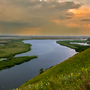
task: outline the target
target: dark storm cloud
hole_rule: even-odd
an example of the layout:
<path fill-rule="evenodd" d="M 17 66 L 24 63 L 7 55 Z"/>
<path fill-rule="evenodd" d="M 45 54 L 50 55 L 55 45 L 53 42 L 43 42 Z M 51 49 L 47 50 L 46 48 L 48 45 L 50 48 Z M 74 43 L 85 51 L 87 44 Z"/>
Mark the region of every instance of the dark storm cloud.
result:
<path fill-rule="evenodd" d="M 80 21 L 90 21 L 90 19 L 83 19 Z"/>

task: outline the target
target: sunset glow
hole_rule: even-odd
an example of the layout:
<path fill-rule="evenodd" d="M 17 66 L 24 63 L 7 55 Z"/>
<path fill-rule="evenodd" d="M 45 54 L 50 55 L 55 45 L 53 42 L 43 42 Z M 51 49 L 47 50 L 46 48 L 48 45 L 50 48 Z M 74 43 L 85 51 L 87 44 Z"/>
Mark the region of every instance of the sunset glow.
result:
<path fill-rule="evenodd" d="M 0 0 L 0 30 L 1 34 L 5 34 L 22 35 L 77 35 L 78 32 L 78 35 L 88 35 L 86 34 L 89 33 L 90 25 L 90 1 L 86 0 L 22 0 L 24 1 L 20 0 Z M 76 32 L 76 29 L 78 30 L 77 33 L 73 33 Z M 88 32 L 86 33 L 84 32 Z"/>
<path fill-rule="evenodd" d="M 75 10 L 73 9 L 69 9 L 68 12 L 73 12 L 74 14 Z"/>

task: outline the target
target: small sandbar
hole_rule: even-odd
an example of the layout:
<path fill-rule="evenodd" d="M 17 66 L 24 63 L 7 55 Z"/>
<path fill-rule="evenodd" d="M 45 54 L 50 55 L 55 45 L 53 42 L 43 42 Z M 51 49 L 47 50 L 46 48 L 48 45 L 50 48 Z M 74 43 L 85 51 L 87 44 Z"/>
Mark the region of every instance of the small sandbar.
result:
<path fill-rule="evenodd" d="M 70 42 L 70 44 L 77 44 L 86 46 L 90 46 L 89 44 L 85 43 L 80 43 L 74 42 Z"/>

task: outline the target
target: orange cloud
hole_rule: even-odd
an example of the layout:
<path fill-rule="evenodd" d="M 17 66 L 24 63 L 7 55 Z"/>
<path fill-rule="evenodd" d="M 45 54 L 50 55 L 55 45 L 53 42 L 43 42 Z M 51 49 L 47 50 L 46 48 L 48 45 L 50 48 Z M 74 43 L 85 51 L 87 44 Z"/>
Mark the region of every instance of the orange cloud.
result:
<path fill-rule="evenodd" d="M 25 29 L 18 33 L 21 35 L 40 35 L 41 31 L 41 30 L 40 26 L 39 28 L 30 28 L 26 27 L 28 28 L 23 28 Z"/>
<path fill-rule="evenodd" d="M 77 17 L 84 17 L 89 14 L 90 14 L 90 9 L 88 8 L 82 7 L 84 8 L 76 9 L 69 9 L 68 12 L 70 12 L 75 13 L 73 14 Z"/>
<path fill-rule="evenodd" d="M 90 24 L 86 25 L 83 25 L 85 26 L 83 27 L 90 28 Z"/>
<path fill-rule="evenodd" d="M 50 20 L 53 22 L 60 25 L 61 21 L 58 19 L 54 19 L 56 20 Z"/>
<path fill-rule="evenodd" d="M 81 25 L 74 23 L 73 23 L 64 24 L 68 27 L 79 27 Z"/>

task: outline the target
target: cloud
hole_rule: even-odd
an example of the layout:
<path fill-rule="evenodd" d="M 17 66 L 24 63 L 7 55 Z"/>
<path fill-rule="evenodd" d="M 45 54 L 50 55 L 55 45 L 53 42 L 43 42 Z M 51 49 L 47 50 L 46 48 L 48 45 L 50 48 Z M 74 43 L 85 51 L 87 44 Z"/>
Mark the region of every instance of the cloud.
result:
<path fill-rule="evenodd" d="M 0 3 L 0 6 L 6 7 L 4 6 L 9 6 L 14 7 L 15 5 L 16 8 L 20 8 L 20 7 L 28 9 L 32 10 L 30 9 L 34 10 L 34 9 L 38 10 L 42 10 L 43 9 L 44 10 L 49 9 L 47 11 L 52 9 L 55 10 L 62 10 L 73 9 L 77 9 L 82 6 L 80 5 L 82 4 L 77 4 L 72 1 L 73 2 L 68 1 L 64 2 L 58 2 L 58 0 L 51 0 L 47 1 L 49 0 L 46 1 L 42 0 L 44 1 L 36 0 L 7 0 L 9 1 L 5 0 L 4 1 L 0 1 L 1 5 Z"/>
<path fill-rule="evenodd" d="M 58 17 L 58 15 L 61 20 L 67 19 L 71 19 L 73 17 L 69 16 L 65 16 L 61 15 L 61 11 L 62 13 L 62 14 L 66 12 L 69 9 L 77 9 L 82 6 L 80 5 L 82 4 L 75 4 L 77 3 L 66 1 L 68 2 L 58 2 L 58 0 L 41 1 L 37 0 L 8 0 L 8 1 L 6 0 L 2 1 L 0 0 L 0 4 L 2 12 L 2 14 L 0 14 L 0 19 L 2 23 L 3 21 L 3 24 L 6 24 L 6 22 L 8 26 L 10 23 L 13 27 L 13 25 L 23 26 L 22 24 L 24 23 L 24 25 L 28 26 L 28 25 L 32 27 L 37 27 L 45 24 L 45 23 L 50 21 L 50 18 L 55 16 Z M 17 23 L 18 22 L 23 22 L 21 25 L 21 23 Z M 17 22 L 15 23 L 13 22 Z M 29 21 L 29 25 L 28 23 Z M 33 18 L 34 17 L 36 18 Z"/>
<path fill-rule="evenodd" d="M 61 10 L 73 9 L 77 9 L 82 6 L 80 5 L 82 4 L 76 4 L 73 2 L 61 2 L 63 3 L 59 3 L 56 5 L 57 6 L 53 8 Z"/>
<path fill-rule="evenodd" d="M 69 17 L 65 16 L 59 16 L 57 19 L 63 20 L 72 19 L 72 17 L 67 16 Z"/>
<path fill-rule="evenodd" d="M 22 32 L 23 33 L 26 28 L 28 32 L 29 30 L 29 32 L 34 34 L 34 30 L 36 33 L 40 33 L 41 29 L 43 34 L 44 31 L 45 33 L 45 29 L 40 28 L 46 26 L 48 28 L 48 24 L 51 25 L 50 27 L 49 25 L 49 27 L 52 31 L 52 26 L 50 23 L 53 23 L 51 22 L 58 24 L 54 27 L 57 27 L 58 26 L 69 22 L 70 23 L 70 21 L 71 19 L 72 21 L 74 13 L 68 12 L 69 9 L 75 9 L 75 10 L 80 8 L 82 5 L 78 3 L 76 3 L 73 1 L 60 2 L 57 0 L 46 0 L 48 1 L 42 0 L 43 1 L 37 0 L 0 0 L 0 13 L 1 11 L 0 18 L 0 31 L 2 31 L 4 33 L 15 33 L 20 32 L 18 33 Z M 68 24 L 67 26 L 70 27 L 73 25 L 73 27 L 77 26 L 76 24 Z M 58 27 L 58 32 L 59 32 L 59 28 L 64 28 L 62 27 Z M 46 31 L 47 33 L 49 32 L 47 31 Z M 38 32 L 37 30 L 38 27 Z M 54 33 L 54 28 L 53 31 Z"/>
<path fill-rule="evenodd" d="M 36 17 L 32 17 L 30 20 L 30 27 L 38 27 L 42 26 L 46 24 L 47 20 L 43 19 L 45 18 Z"/>
<path fill-rule="evenodd" d="M 68 16 L 74 16 L 74 14 L 75 13 L 69 12 L 64 15 Z"/>
<path fill-rule="evenodd" d="M 23 30 L 21 29 L 29 25 L 28 24 L 28 23 L 15 22 L 0 22 L 0 32 L 2 32 L 4 34 L 8 34 L 8 33 L 12 34 L 12 33 L 16 34 L 17 32 Z"/>
<path fill-rule="evenodd" d="M 32 28 L 28 27 L 30 28 L 24 28 L 22 31 L 18 32 L 18 34 L 23 35 L 40 35 L 41 33 L 41 28 Z"/>
<path fill-rule="evenodd" d="M 0 22 L 0 26 L 12 26 L 17 27 L 15 26 L 20 27 L 28 26 L 28 23 L 15 22 Z"/>
<path fill-rule="evenodd" d="M 45 21 L 44 18 L 36 17 L 31 17 L 33 18 L 29 18 L 29 22 L 24 22 L 20 21 L 22 22 L 18 21 L 19 22 L 13 21 L 15 22 L 10 21 L 6 22 L 4 21 L 0 22 L 0 26 L 6 26 L 19 27 L 37 27 L 41 26 L 46 23 L 46 19 Z"/>
<path fill-rule="evenodd" d="M 90 21 L 90 19 L 83 19 L 80 21 Z"/>
<path fill-rule="evenodd" d="M 83 5 L 72 2 L 67 1 L 65 2 L 58 2 L 58 0 L 48 0 L 46 1 L 42 0 L 44 1 L 36 0 L 0 0 L 0 8 L 2 11 L 2 20 L 1 18 L 2 22 L 5 18 L 6 21 L 8 18 L 8 22 L 11 18 L 13 20 L 17 20 L 15 19 L 19 20 L 23 18 L 24 21 L 28 16 L 28 18 L 32 16 L 43 17 L 45 18 L 50 17 L 54 15 L 58 15 L 59 13 L 59 16 L 62 11 L 66 12 L 68 9 L 77 9 L 81 7 Z"/>
<path fill-rule="evenodd" d="M 66 25 L 63 24 L 63 25 L 60 25 L 56 23 L 56 24 L 53 22 L 48 24 L 49 25 L 43 26 L 43 28 L 44 30 L 42 31 L 42 34 L 44 34 L 44 35 L 51 35 L 52 34 L 52 35 L 70 35 L 71 34 L 71 35 L 79 35 L 81 32 L 78 31 L 82 31 L 82 30 L 80 30 L 80 27 L 74 27 L 75 25 L 73 24 L 74 26 L 73 27 L 71 27 L 71 24 L 70 27 L 67 27 Z M 51 27 L 52 26 L 52 27 Z M 79 32 L 79 33 L 78 33 Z"/>
<path fill-rule="evenodd" d="M 64 24 L 68 27 L 78 27 L 81 26 L 75 23 L 67 23 L 69 24 Z"/>
<path fill-rule="evenodd" d="M 9 1 L 5 0 L 4 1 L 0 1 L 0 2 L 4 4 L 7 3 L 9 5 L 20 6 L 18 7 L 22 6 L 25 7 L 34 6 L 41 5 L 41 9 L 42 7 L 46 8 L 47 7 L 48 8 L 61 9 L 61 10 L 66 9 L 74 8 L 77 9 L 82 6 L 80 5 L 82 4 L 77 4 L 72 1 L 70 2 L 71 1 L 62 2 L 58 2 L 58 0 L 46 0 L 48 1 L 42 0 L 43 1 L 37 0 L 7 0 Z M 62 6 L 62 9 L 61 8 Z"/>
<path fill-rule="evenodd" d="M 88 24 L 83 26 L 87 27 L 85 28 L 90 28 L 90 24 Z"/>
<path fill-rule="evenodd" d="M 56 1 L 54 0 L 53 2 L 53 0 L 49 2 L 47 1 L 48 2 L 43 1 L 37 4 L 39 5 L 36 5 L 40 7 L 36 10 L 40 10 L 44 9 L 42 10 L 47 12 L 48 10 L 50 12 L 55 11 L 55 13 L 57 9 L 57 11 L 61 11 L 71 9 L 77 9 L 81 7 L 83 5 L 79 4 L 75 4 L 77 3 L 66 1 L 68 2 L 57 2 L 57 0 Z"/>
<path fill-rule="evenodd" d="M 37 17 L 30 18 L 29 22 L 19 22 L 19 21 L 18 22 L 5 22 L 5 21 L 0 22 L 0 32 L 3 32 L 3 33 L 14 33 L 14 34 L 16 33 L 19 32 L 19 33 L 23 31 L 23 28 L 25 30 L 24 28 L 29 29 L 29 30 L 26 31 L 28 31 L 31 32 L 31 30 L 35 30 L 37 32 L 37 28 L 41 27 L 42 26 L 46 24 L 46 20 L 43 19 L 43 18 L 40 18 L 40 17 L 37 18 Z M 34 29 L 33 29 L 34 28 Z M 36 29 L 35 28 L 36 28 Z M 34 32 L 34 31 L 33 32 Z"/>

